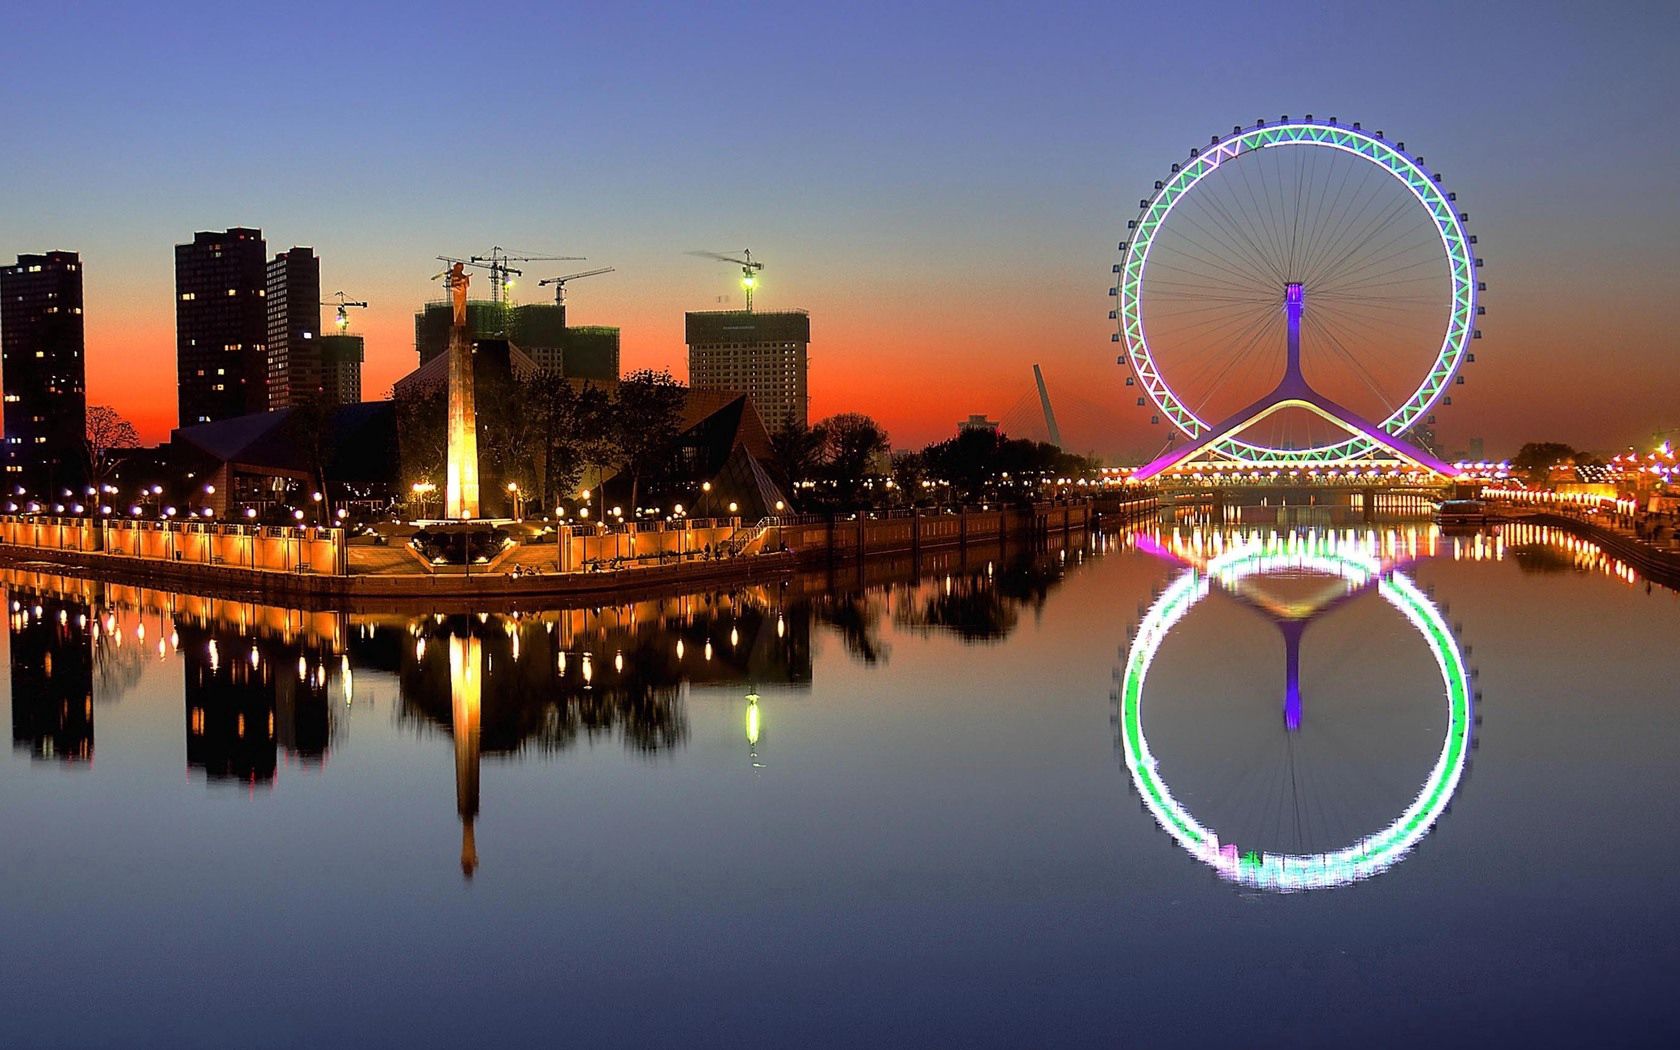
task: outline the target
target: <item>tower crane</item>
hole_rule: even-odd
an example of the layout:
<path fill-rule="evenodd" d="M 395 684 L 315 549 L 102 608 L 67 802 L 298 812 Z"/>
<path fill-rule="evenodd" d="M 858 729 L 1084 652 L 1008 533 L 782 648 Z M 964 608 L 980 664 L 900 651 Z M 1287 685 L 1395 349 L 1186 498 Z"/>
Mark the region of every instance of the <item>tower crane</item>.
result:
<path fill-rule="evenodd" d="M 555 285 L 555 301 L 557 306 L 563 306 L 565 302 L 564 298 L 566 282 L 573 280 L 614 272 L 615 267 L 604 267 L 586 271 L 540 280 L 539 287 L 547 286 L 551 284 Z"/>
<path fill-rule="evenodd" d="M 366 308 L 370 305 L 365 301 L 351 301 L 344 291 L 333 292 L 336 301 L 322 301 L 320 305 L 336 307 L 335 325 L 340 334 L 344 333 L 349 325 L 348 308 Z"/>
<path fill-rule="evenodd" d="M 466 260 L 469 264 L 488 270 L 491 284 L 491 298 L 498 308 L 505 310 L 511 304 L 508 290 L 511 286 L 511 277 L 523 275 L 523 271 L 508 264 L 518 262 L 580 261 L 586 257 L 556 256 L 513 256 L 500 246 L 494 246 L 488 256 L 473 256 Z"/>
<path fill-rule="evenodd" d="M 763 262 L 754 260 L 749 249 L 742 252 L 740 258 L 720 253 L 705 251 L 696 251 L 688 254 L 733 264 L 741 267 L 741 285 L 745 293 L 746 311 L 751 313 L 753 297 L 757 282 L 757 273 L 764 268 Z"/>

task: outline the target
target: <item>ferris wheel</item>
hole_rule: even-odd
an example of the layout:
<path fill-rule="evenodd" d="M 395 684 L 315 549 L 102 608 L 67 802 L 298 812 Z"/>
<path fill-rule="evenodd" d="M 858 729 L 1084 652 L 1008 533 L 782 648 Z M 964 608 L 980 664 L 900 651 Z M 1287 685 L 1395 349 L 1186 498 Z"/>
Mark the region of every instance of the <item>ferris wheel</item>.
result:
<path fill-rule="evenodd" d="M 1449 468 L 1408 440 L 1461 379 L 1481 312 L 1476 238 L 1466 232 L 1467 215 L 1421 158 L 1376 130 L 1310 117 L 1234 129 L 1174 165 L 1129 223 L 1114 286 L 1116 332 L 1139 402 L 1185 438 L 1139 473 L 1145 477 L 1201 459 L 1238 466 L 1331 466 L 1370 460 L 1397 460 L 1440 473 Z"/>

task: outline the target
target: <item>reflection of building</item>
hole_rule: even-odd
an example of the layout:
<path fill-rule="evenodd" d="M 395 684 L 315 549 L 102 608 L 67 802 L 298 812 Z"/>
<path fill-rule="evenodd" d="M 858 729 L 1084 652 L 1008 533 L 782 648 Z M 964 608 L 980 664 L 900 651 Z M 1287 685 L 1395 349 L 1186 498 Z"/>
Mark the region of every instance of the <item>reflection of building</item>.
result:
<path fill-rule="evenodd" d="M 184 624 L 178 627 L 184 666 L 188 765 L 202 769 L 211 780 L 231 779 L 255 783 L 272 781 L 277 768 L 277 746 L 306 764 L 320 763 L 325 757 L 331 738 L 331 709 L 328 697 L 328 667 L 324 656 L 299 645 L 225 631 L 207 631 Z"/>
<path fill-rule="evenodd" d="M 19 484 L 48 498 L 57 497 L 59 486 L 73 484 L 82 476 L 81 452 L 86 424 L 83 295 L 82 272 L 76 252 L 50 252 L 43 255 L 20 255 L 15 266 L 0 267 L 0 378 L 4 385 L 5 480 L 7 492 Z"/>
<path fill-rule="evenodd" d="M 762 313 L 741 311 L 713 311 L 685 313 L 686 340 L 689 351 L 689 385 L 698 390 L 720 390 L 748 394 L 769 430 L 807 423 L 807 354 L 810 337 L 810 316 L 804 311 Z"/>
<path fill-rule="evenodd" d="M 85 605 L 64 600 L 17 596 L 19 608 L 10 614 L 10 678 L 13 745 L 37 758 L 67 761 L 92 761 L 94 742 L 92 698 L 92 646 Z"/>
<path fill-rule="evenodd" d="M 309 247 L 297 247 L 275 255 L 266 267 L 267 357 L 267 409 L 277 409 L 304 403 L 320 395 L 323 385 L 321 353 L 318 343 L 320 336 L 320 262 Z"/>
<path fill-rule="evenodd" d="M 224 419 L 267 409 L 267 376 L 266 245 L 260 229 L 231 228 L 223 232 L 198 232 L 191 243 L 176 246 L 176 317 L 179 425 L 186 426 Z"/>

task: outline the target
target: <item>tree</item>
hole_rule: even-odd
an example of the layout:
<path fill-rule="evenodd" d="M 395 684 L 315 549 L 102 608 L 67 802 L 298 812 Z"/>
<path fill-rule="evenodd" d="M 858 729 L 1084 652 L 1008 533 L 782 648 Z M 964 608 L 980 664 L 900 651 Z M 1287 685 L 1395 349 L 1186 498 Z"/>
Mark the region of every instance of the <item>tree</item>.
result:
<path fill-rule="evenodd" d="M 894 452 L 891 457 L 891 476 L 900 499 L 908 506 L 914 506 L 924 496 L 922 483 L 926 475 L 926 463 L 922 454 L 914 451 Z"/>
<path fill-rule="evenodd" d="M 89 468 L 89 483 L 102 491 L 109 479 L 115 466 L 118 452 L 123 449 L 137 448 L 140 443 L 134 426 L 112 408 L 104 405 L 91 405 L 86 410 L 85 450 Z"/>
<path fill-rule="evenodd" d="M 828 438 L 826 430 L 820 425 L 814 428 L 795 421 L 789 421 L 770 435 L 771 465 L 783 481 L 793 486 L 816 475 L 823 463 L 823 454 Z"/>
<path fill-rule="evenodd" d="M 326 470 L 333 453 L 331 416 L 333 408 L 320 394 L 305 398 L 292 408 L 287 424 L 292 442 L 302 455 L 314 489 L 322 494 L 322 500 L 315 505 L 320 524 L 332 521 L 332 500 L 326 477 Z"/>
<path fill-rule="evenodd" d="M 611 401 L 601 388 L 590 384 L 579 387 L 556 371 L 544 370 L 528 386 L 528 412 L 535 435 L 535 446 L 541 457 L 542 500 L 549 506 L 569 496 L 577 487 L 587 466 L 609 456 Z"/>
<path fill-rule="evenodd" d="M 826 433 L 826 474 L 834 482 L 836 495 L 843 505 L 856 505 L 863 479 L 872 472 L 877 459 L 889 449 L 889 436 L 872 418 L 859 413 L 842 413 L 827 418 L 818 425 Z"/>
<path fill-rule="evenodd" d="M 630 373 L 621 380 L 614 399 L 613 410 L 616 460 L 631 477 L 630 507 L 637 507 L 642 480 L 668 464 L 679 432 L 682 411 L 688 389 L 675 381 L 668 370 L 641 369 Z"/>
<path fill-rule="evenodd" d="M 1551 466 L 1565 461 L 1574 462 L 1579 454 L 1574 448 L 1566 444 L 1555 442 L 1535 442 L 1524 444 L 1512 459 L 1511 464 L 1514 471 L 1525 476 L 1530 484 L 1540 484 L 1546 482 Z"/>

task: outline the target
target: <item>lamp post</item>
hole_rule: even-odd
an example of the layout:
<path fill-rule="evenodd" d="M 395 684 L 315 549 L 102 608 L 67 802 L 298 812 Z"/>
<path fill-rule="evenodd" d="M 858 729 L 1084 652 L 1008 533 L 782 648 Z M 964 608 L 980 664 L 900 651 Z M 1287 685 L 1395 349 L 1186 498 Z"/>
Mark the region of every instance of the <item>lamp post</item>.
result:
<path fill-rule="evenodd" d="M 248 567 L 254 572 L 254 546 L 257 512 L 255 508 L 249 507 L 244 511 L 248 522 L 245 531 L 245 535 L 248 558 Z"/>
<path fill-rule="evenodd" d="M 411 486 L 411 490 L 419 505 L 419 517 L 425 518 L 426 501 L 430 494 L 436 490 L 435 484 L 430 482 L 416 482 Z"/>
<path fill-rule="evenodd" d="M 509 481 L 506 486 L 512 502 L 513 516 L 515 520 L 522 520 L 522 495 L 518 484 L 514 481 Z"/>

